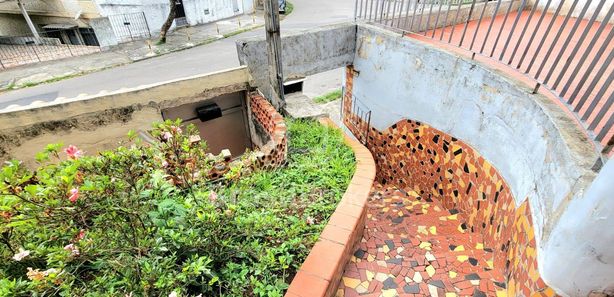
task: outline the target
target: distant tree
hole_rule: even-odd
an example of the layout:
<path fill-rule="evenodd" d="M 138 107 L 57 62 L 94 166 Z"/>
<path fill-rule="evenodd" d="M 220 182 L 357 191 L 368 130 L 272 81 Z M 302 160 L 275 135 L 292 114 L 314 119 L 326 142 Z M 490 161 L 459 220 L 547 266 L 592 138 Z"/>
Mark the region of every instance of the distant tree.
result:
<path fill-rule="evenodd" d="M 169 0 L 170 8 L 169 14 L 166 20 L 163 24 L 161 28 L 160 35 L 160 37 L 158 41 L 158 44 L 164 44 L 166 41 L 166 37 L 167 33 L 171 26 L 175 18 L 177 9 L 176 6 L 176 0 Z"/>

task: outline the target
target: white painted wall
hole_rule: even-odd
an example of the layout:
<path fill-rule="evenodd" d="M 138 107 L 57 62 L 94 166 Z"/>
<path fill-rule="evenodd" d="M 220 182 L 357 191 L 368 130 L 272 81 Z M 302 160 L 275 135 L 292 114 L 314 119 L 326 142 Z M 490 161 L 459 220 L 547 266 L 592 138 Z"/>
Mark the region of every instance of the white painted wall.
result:
<path fill-rule="evenodd" d="M 574 1 L 572 0 L 552 0 L 548 8 L 548 12 L 554 13 L 559 5 L 563 2 L 559 15 L 565 16 L 571 13 L 571 17 L 578 17 L 585 6 L 585 5 L 589 4 L 587 10 L 583 18 L 589 20 L 595 13 L 600 0 L 579 0 L 575 8 L 571 11 L 571 7 Z M 597 16 L 596 20 L 601 21 L 607 13 L 608 9 L 614 5 L 614 0 L 606 0 L 603 6 L 600 10 Z M 546 0 L 531 0 L 528 2 L 532 4 L 537 2 L 539 10 L 544 10 L 548 1 Z M 614 21 L 611 17 L 608 22 L 614 24 Z"/>
<path fill-rule="evenodd" d="M 614 294 L 614 159 L 610 159 L 581 199 L 577 199 L 571 202 L 555 227 L 549 241 L 544 249 L 544 262 L 542 276 L 546 282 L 557 284 L 556 289 L 565 292 L 570 292 L 569 296 L 586 296 L 593 290 L 600 292 L 606 292 L 610 295 Z"/>
<path fill-rule="evenodd" d="M 162 25 L 168 16 L 169 8 L 168 0 L 95 0 L 103 16 L 139 12 L 144 12 L 152 34 L 158 33 Z M 190 25 L 195 25 L 207 23 L 234 16 L 244 12 L 244 0 L 184 0 L 183 2 L 187 20 Z M 233 3 L 235 3 L 239 11 L 235 12 Z M 209 9 L 209 14 L 205 15 L 205 9 Z"/>

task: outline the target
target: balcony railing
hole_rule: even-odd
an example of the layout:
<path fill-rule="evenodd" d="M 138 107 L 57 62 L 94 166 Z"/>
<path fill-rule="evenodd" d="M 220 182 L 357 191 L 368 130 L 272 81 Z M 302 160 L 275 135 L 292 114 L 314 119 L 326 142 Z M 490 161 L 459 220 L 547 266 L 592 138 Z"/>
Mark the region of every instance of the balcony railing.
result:
<path fill-rule="evenodd" d="M 491 1 L 475 0 L 355 0 L 355 16 L 357 20 L 376 24 L 399 31 L 409 36 L 454 46 L 471 53 L 472 58 L 478 55 L 493 59 L 508 66 L 535 81 L 535 92 L 542 88 L 552 93 L 564 103 L 604 153 L 611 153 L 614 140 L 614 88 L 612 84 L 614 77 L 614 41 L 614 27 L 611 22 L 614 11 L 614 2 L 606 0 L 536 0 L 531 5 L 525 0 L 518 1 L 500 0 Z"/>

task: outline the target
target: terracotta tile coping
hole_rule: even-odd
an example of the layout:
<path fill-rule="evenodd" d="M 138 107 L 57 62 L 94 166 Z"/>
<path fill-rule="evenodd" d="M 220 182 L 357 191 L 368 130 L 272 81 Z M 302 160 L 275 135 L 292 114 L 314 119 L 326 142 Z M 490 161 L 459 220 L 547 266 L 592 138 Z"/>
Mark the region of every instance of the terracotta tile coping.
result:
<path fill-rule="evenodd" d="M 360 143 L 344 134 L 345 143 L 354 151 L 356 162 L 356 169 L 353 177 L 346 191 L 316 243 L 294 278 L 285 296 L 298 297 L 296 296 L 307 297 L 334 296 L 338 286 L 346 264 L 350 259 L 355 243 L 361 239 L 365 221 L 367 199 L 375 177 L 376 171 L 375 162 L 369 150 Z M 320 122 L 325 125 L 338 128 L 329 118 L 321 118 Z"/>

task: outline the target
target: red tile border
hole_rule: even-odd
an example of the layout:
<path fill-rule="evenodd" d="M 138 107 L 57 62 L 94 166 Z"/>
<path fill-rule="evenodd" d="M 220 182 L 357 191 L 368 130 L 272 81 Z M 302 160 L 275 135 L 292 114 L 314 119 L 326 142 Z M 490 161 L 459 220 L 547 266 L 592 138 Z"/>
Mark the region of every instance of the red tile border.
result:
<path fill-rule="evenodd" d="M 356 160 L 356 168 L 355 173 L 344 195 L 320 236 L 319 240 L 314 246 L 294 278 L 287 291 L 285 297 L 325 297 L 334 296 L 338 286 L 345 266 L 351 256 L 352 250 L 357 241 L 361 239 L 364 228 L 367 199 L 376 174 L 375 162 L 369 150 L 357 141 L 344 134 L 345 143 L 353 149 Z M 322 124 L 338 128 L 329 118 L 319 119 Z"/>

